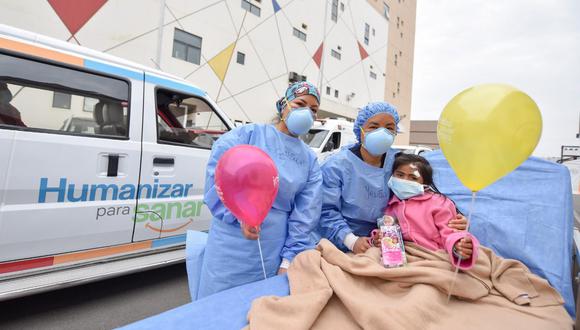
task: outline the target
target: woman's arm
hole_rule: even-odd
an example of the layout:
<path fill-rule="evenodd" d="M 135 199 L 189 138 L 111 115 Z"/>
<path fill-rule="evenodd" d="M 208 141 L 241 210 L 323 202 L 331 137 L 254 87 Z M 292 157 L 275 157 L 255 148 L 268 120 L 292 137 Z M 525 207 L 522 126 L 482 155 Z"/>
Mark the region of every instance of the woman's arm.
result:
<path fill-rule="evenodd" d="M 316 159 L 313 155 L 311 161 L 308 179 L 303 189 L 295 196 L 294 203 L 294 207 L 288 219 L 288 232 L 286 240 L 281 252 L 281 256 L 285 261 L 283 265 L 291 262 L 296 255 L 303 251 L 314 247 L 312 240 L 312 231 L 316 229 L 320 218 L 321 206 L 321 194 L 322 178 L 320 169 Z"/>

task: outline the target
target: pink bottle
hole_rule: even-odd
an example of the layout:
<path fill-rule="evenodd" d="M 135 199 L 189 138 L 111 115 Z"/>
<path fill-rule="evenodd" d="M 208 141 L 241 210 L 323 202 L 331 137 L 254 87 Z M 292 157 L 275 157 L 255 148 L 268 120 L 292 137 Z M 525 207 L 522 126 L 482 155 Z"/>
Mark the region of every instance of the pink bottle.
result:
<path fill-rule="evenodd" d="M 377 219 L 377 224 L 381 233 L 381 248 L 383 265 L 388 268 L 400 267 L 406 265 L 406 258 L 401 230 L 396 217 L 386 215 L 381 218 Z"/>

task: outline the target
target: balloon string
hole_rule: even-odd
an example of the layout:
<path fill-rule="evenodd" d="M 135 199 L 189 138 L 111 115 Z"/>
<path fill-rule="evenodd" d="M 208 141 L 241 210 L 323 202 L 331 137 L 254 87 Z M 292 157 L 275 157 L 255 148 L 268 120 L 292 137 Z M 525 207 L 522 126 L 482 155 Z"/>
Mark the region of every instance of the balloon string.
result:
<path fill-rule="evenodd" d="M 448 294 L 447 301 L 447 303 L 449 303 L 452 292 L 455 286 L 455 284 L 457 277 L 459 269 L 459 265 L 462 260 L 461 258 L 458 258 L 457 263 L 455 266 L 456 268 L 454 274 Z M 466 232 L 469 232 L 469 228 L 471 221 L 472 214 L 473 212 L 476 195 L 476 191 L 472 191 L 472 197 L 469 209 L 467 221 Z"/>
<path fill-rule="evenodd" d="M 264 279 L 267 279 L 265 267 L 262 251 L 261 244 L 259 236 L 258 235 L 258 239 L 257 239 L 259 250 L 261 262 L 263 273 Z"/>

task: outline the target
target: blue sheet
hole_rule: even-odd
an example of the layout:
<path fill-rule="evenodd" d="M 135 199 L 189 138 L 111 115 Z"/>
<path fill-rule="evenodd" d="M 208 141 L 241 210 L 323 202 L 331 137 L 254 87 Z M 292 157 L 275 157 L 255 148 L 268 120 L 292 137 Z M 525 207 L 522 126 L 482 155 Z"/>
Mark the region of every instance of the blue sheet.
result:
<path fill-rule="evenodd" d="M 282 275 L 237 287 L 212 295 L 163 313 L 126 326 L 120 329 L 126 330 L 149 329 L 153 330 L 164 329 L 200 329 L 215 330 L 240 329 L 247 324 L 247 313 L 251 306 L 252 301 L 256 298 L 269 295 L 284 296 L 289 295 L 288 283 L 286 275 Z"/>
<path fill-rule="evenodd" d="M 186 236 L 186 267 L 188 278 L 188 283 L 190 292 L 191 300 L 196 302 L 199 286 L 201 270 L 206 242 L 207 244 L 208 233 L 196 231 L 188 230 Z"/>
<path fill-rule="evenodd" d="M 532 272 L 547 279 L 561 294 L 565 300 L 567 311 L 574 317 L 575 313 L 572 283 L 573 241 L 573 208 L 569 170 L 565 166 L 531 157 L 513 172 L 477 193 L 470 230 L 483 244 L 502 257 L 520 260 L 526 264 Z M 467 216 L 472 193 L 461 184 L 457 177 L 440 151 L 435 151 L 424 155 L 429 161 L 434 169 L 434 180 L 439 190 L 457 203 L 459 210 Z"/>
<path fill-rule="evenodd" d="M 484 244 L 503 257 L 521 260 L 535 273 L 547 279 L 564 297 L 567 311 L 574 317 L 575 313 L 572 283 L 573 213 L 570 177 L 567 167 L 532 157 L 515 171 L 478 193 L 470 230 Z M 179 329 L 184 328 L 207 329 L 238 329 L 246 325 L 246 316 L 253 299 L 265 295 L 273 295 L 284 296 L 289 294 L 287 276 L 277 276 L 267 280 L 253 283 L 231 289 L 127 326 L 122 329 Z M 458 180 L 439 150 L 425 155 L 434 168 L 434 179 L 439 190 L 454 200 L 460 211 L 467 215 L 472 194 Z M 196 266 L 203 255 L 203 244 L 190 244 L 194 237 L 203 240 L 203 235 L 196 234 L 192 236 L 188 232 L 188 275 L 190 281 L 196 281 Z"/>

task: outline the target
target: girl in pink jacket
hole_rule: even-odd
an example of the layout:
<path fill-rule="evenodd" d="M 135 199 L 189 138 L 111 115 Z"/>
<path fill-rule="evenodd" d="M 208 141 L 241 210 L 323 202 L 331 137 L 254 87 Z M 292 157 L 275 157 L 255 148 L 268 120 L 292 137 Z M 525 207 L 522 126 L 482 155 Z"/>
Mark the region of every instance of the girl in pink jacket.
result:
<path fill-rule="evenodd" d="M 400 224 L 404 240 L 413 242 L 427 249 L 433 250 L 445 249 L 449 254 L 452 263 L 462 269 L 468 269 L 472 267 L 477 259 L 479 243 L 476 238 L 467 232 L 456 232 L 447 225 L 448 219 L 455 218 L 457 211 L 454 203 L 436 189 L 433 180 L 433 171 L 427 160 L 421 156 L 399 153 L 394 160 L 392 176 L 387 184 L 394 194 L 388 203 L 385 214 L 396 217 Z"/>

